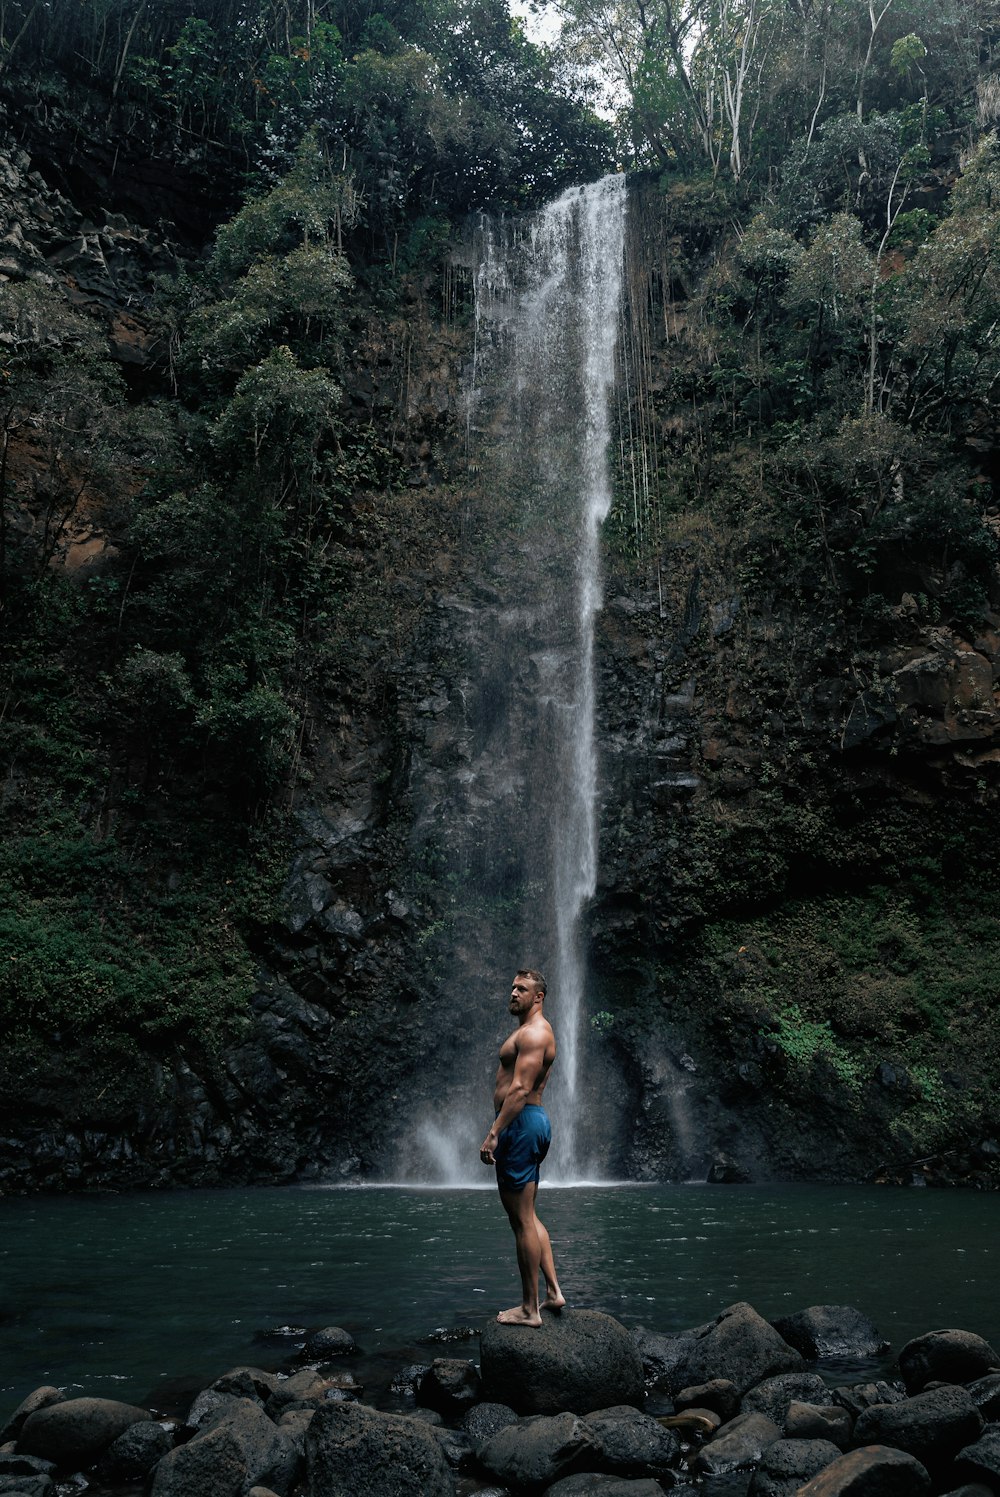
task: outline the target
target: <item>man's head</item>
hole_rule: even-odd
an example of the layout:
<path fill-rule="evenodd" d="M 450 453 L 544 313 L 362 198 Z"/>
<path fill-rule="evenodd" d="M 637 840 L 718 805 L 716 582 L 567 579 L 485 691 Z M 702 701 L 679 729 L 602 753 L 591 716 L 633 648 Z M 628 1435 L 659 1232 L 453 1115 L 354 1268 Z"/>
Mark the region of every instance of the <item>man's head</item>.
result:
<path fill-rule="evenodd" d="M 511 1013 L 517 1016 L 520 1022 L 524 1022 L 534 1010 L 540 1008 L 546 991 L 544 978 L 536 971 L 529 969 L 522 969 L 517 972 L 513 980 L 509 1008 Z"/>
<path fill-rule="evenodd" d="M 547 988 L 545 980 L 543 976 L 539 971 L 531 969 L 521 969 L 516 973 L 516 978 L 521 978 L 529 980 L 533 984 L 535 989 L 544 998 L 547 992 Z"/>

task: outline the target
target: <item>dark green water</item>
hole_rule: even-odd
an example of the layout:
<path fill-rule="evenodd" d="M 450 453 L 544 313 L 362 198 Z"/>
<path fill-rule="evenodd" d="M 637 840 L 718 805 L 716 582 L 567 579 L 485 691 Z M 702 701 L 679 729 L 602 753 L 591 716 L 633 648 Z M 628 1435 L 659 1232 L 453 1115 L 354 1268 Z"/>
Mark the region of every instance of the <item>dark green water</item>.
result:
<path fill-rule="evenodd" d="M 0 1202 L 0 1416 L 41 1382 L 170 1408 L 184 1402 L 178 1389 L 203 1384 L 239 1362 L 276 1367 L 285 1353 L 260 1334 L 281 1326 L 341 1325 L 352 1331 L 365 1353 L 359 1373 L 376 1396 L 394 1367 L 438 1355 L 476 1355 L 476 1341 L 442 1349 L 423 1340 L 432 1330 L 478 1323 L 518 1298 L 512 1239 L 492 1190 L 324 1189 L 242 1190 Z M 1000 1347 L 998 1196 L 858 1187 L 715 1188 L 645 1186 L 542 1188 L 538 1207 L 552 1234 L 564 1289 L 572 1305 L 603 1309 L 627 1323 L 669 1332 L 699 1324 L 736 1300 L 747 1300 L 768 1318 L 819 1303 L 854 1305 L 869 1314 L 896 1350 L 913 1335 L 948 1325 L 976 1331 Z"/>

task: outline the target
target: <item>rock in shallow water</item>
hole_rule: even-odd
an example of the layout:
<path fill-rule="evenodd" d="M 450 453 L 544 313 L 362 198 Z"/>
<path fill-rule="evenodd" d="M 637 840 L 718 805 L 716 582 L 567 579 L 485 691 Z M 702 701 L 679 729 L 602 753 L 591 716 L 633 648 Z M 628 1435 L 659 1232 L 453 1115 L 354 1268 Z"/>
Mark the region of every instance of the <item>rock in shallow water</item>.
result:
<path fill-rule="evenodd" d="M 531 1328 L 487 1322 L 481 1336 L 481 1372 L 487 1399 L 505 1404 L 522 1413 L 588 1413 L 617 1404 L 641 1404 L 644 1394 L 642 1362 L 634 1339 L 616 1319 L 596 1311 L 566 1309 L 559 1315 L 544 1314 L 541 1328 Z"/>
<path fill-rule="evenodd" d="M 148 1411 L 116 1400 L 85 1397 L 52 1404 L 29 1413 L 18 1437 L 18 1451 L 40 1456 L 65 1469 L 86 1466 L 133 1424 L 153 1418 Z"/>

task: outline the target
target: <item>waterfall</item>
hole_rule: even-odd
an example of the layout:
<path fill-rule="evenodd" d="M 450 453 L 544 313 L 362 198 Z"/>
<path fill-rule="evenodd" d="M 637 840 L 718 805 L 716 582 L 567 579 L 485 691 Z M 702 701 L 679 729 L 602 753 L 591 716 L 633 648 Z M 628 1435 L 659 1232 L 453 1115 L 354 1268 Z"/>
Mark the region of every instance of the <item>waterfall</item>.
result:
<path fill-rule="evenodd" d="M 598 767 L 595 737 L 594 619 L 601 606 L 600 530 L 611 504 L 609 454 L 627 199 L 624 176 L 569 190 L 537 214 L 505 222 L 483 221 L 476 235 L 474 352 L 468 394 L 468 455 L 477 486 L 478 524 L 470 522 L 468 544 L 479 563 L 477 597 L 452 600 L 451 634 L 465 634 L 466 671 L 453 696 L 462 703 L 465 761 L 437 802 L 438 836 L 448 845 L 448 867 L 457 870 L 469 915 L 452 942 L 466 987 L 493 993 L 480 1012 L 469 998 L 470 1052 L 485 1049 L 491 1066 L 496 1065 L 496 1037 L 510 1027 L 504 995 L 517 965 L 541 966 L 550 985 L 545 1009 L 557 1034 L 558 1058 L 545 1096 L 555 1127 L 547 1178 L 564 1181 L 603 1174 L 601 1139 L 586 1137 L 586 965 L 580 916 L 596 890 L 598 832 Z M 422 1136 L 436 1165 L 450 1157 L 443 1139 L 470 1126 L 456 1115 L 450 1122 L 436 1118 L 424 1125 Z M 484 1099 L 470 1096 L 461 1106 L 477 1118 L 477 1144 L 485 1129 Z"/>
<path fill-rule="evenodd" d="M 594 893 L 597 870 L 597 778 L 593 652 L 594 617 L 601 603 L 599 529 L 610 508 L 610 400 L 614 379 L 626 204 L 625 177 L 615 176 L 563 194 L 514 235 L 487 231 L 476 279 L 477 350 L 490 327 L 501 330 L 508 363 L 497 384 L 514 407 L 504 458 L 536 465 L 541 492 L 530 496 L 564 517 L 555 534 L 569 564 L 565 601 L 573 610 L 573 647 L 565 666 L 565 696 L 551 719 L 556 735 L 551 747 L 553 772 L 543 778 L 557 792 L 551 807 L 550 931 L 554 944 L 549 958 L 550 1010 L 557 1025 L 560 1054 L 551 1085 L 560 1118 L 553 1145 L 553 1164 L 561 1175 L 579 1174 L 588 1164 L 578 1156 L 579 1073 L 585 973 L 579 926 L 580 913 Z"/>

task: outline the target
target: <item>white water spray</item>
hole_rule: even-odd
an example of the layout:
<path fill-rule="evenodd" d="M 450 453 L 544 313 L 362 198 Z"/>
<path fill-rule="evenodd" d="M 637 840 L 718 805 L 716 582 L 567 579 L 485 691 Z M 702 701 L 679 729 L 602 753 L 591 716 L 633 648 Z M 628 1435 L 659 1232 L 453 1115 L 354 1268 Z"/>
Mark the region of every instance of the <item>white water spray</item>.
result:
<path fill-rule="evenodd" d="M 539 467 L 543 503 L 553 506 L 569 576 L 564 601 L 574 611 L 572 644 L 553 697 L 550 796 L 552 847 L 549 926 L 554 944 L 550 981 L 561 1053 L 550 1085 L 558 1115 L 552 1161 L 557 1177 L 578 1177 L 589 1169 L 578 1150 L 580 1056 L 586 969 L 580 943 L 580 914 L 595 892 L 597 869 L 597 759 L 595 741 L 594 618 L 601 605 L 600 528 L 610 509 L 610 402 L 614 381 L 626 209 L 625 177 L 615 176 L 564 194 L 534 218 L 526 238 L 505 244 L 498 235 L 489 235 L 477 277 L 477 327 L 501 321 L 513 350 L 510 388 L 517 413 L 512 437 L 519 459 Z"/>

